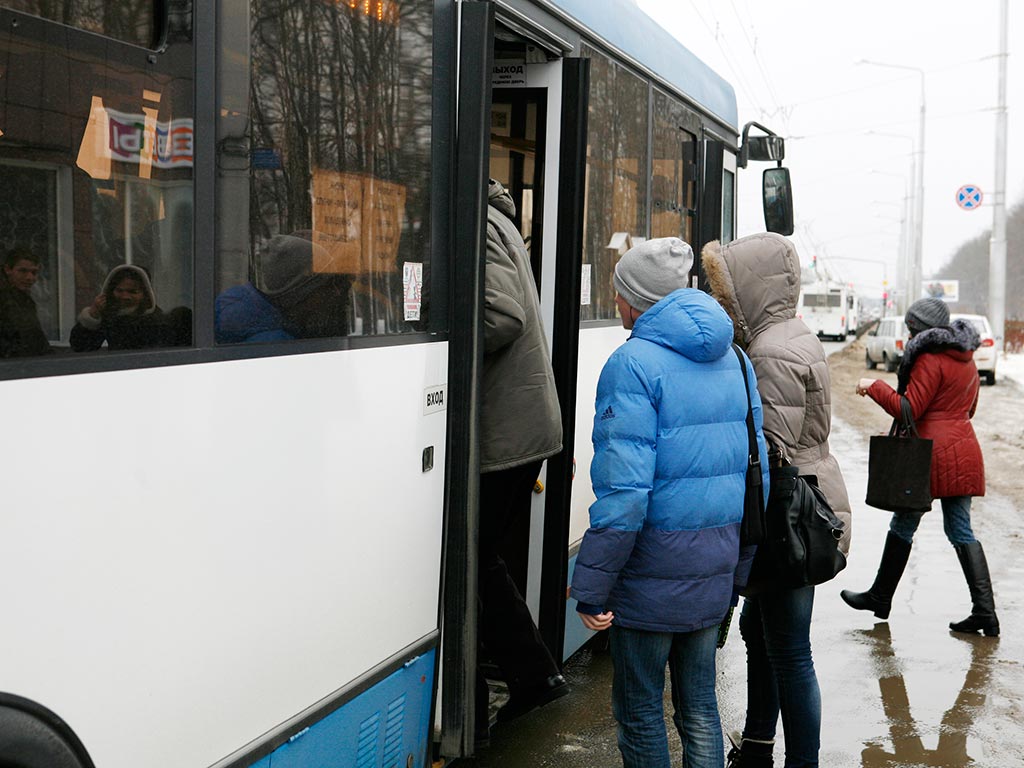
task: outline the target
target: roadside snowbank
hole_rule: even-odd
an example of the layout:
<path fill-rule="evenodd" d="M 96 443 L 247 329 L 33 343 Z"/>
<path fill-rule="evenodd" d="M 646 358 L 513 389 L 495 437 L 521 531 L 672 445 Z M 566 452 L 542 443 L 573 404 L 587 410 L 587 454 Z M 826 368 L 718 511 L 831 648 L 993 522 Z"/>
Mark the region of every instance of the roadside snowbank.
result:
<path fill-rule="evenodd" d="M 1024 387 L 1024 354 L 1020 353 L 1007 354 L 1000 357 L 997 364 L 997 377 L 1011 379 Z"/>

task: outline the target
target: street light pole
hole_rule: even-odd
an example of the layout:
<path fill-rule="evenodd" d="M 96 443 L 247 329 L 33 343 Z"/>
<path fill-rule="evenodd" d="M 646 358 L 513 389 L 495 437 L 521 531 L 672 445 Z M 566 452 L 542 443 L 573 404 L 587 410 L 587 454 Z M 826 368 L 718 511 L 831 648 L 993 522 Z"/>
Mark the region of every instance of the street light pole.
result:
<path fill-rule="evenodd" d="M 1007 145 L 1007 109 L 1006 105 L 1007 67 L 1008 0 L 1001 0 L 1000 11 L 1001 28 L 999 32 L 1000 42 L 998 90 L 999 98 L 996 121 L 996 136 L 995 181 L 992 236 L 990 241 L 989 286 L 989 315 L 996 341 L 997 352 L 1004 350 L 1005 334 L 1005 303 L 1006 257 L 1007 252 L 1005 198 Z"/>
<path fill-rule="evenodd" d="M 896 307 L 899 312 L 903 312 L 906 307 L 905 298 L 908 281 L 908 273 L 909 258 L 912 246 L 912 235 L 911 216 L 913 215 L 912 200 L 908 192 L 907 181 L 905 175 L 872 169 L 867 173 L 890 176 L 900 178 L 904 184 L 904 196 L 899 206 L 901 210 L 900 223 L 900 238 L 897 256 L 896 285 L 899 289 L 892 292 L 897 296 Z"/>
<path fill-rule="evenodd" d="M 914 222 L 915 211 L 913 186 L 916 182 L 916 145 L 914 137 L 905 134 L 884 132 L 869 130 L 865 134 L 880 137 L 902 139 L 911 143 L 909 176 L 872 170 L 871 173 L 882 173 L 903 178 L 904 182 L 904 214 L 903 231 L 895 281 L 897 287 L 896 294 L 897 298 L 896 307 L 899 313 L 904 312 L 908 304 L 907 298 L 910 294 L 909 290 L 916 233 Z"/>
<path fill-rule="evenodd" d="M 926 104 L 925 75 L 924 70 L 918 67 L 880 62 L 862 59 L 860 63 L 883 67 L 916 71 L 920 77 L 920 102 L 916 168 L 915 217 L 915 238 L 907 298 L 908 304 L 920 296 L 922 280 L 923 232 L 924 193 L 924 175 Z"/>

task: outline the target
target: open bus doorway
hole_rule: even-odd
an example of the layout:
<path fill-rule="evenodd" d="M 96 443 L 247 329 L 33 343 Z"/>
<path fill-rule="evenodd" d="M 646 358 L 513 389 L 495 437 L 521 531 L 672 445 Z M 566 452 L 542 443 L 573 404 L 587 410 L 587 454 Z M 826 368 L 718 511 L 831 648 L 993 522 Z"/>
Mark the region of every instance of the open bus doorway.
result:
<path fill-rule="evenodd" d="M 516 207 L 514 221 L 526 244 L 539 295 L 542 323 L 552 360 L 562 417 L 563 451 L 545 461 L 528 507 L 517 516 L 518 524 L 505 537 L 502 555 L 512 579 L 525 600 L 546 645 L 559 665 L 565 660 L 564 627 L 566 621 L 568 558 L 568 496 L 572 481 L 576 351 L 578 343 L 580 250 L 578 238 L 565 238 L 565 228 L 577 233 L 583 225 L 571 212 L 579 210 L 585 149 L 576 145 L 584 134 L 575 122 L 586 117 L 584 73 L 589 73 L 589 62 L 584 59 L 564 59 L 552 51 L 542 52 L 530 43 L 499 27 L 495 52 L 496 66 L 513 71 L 512 82 L 492 80 L 488 175 L 507 189 Z M 481 656 L 488 678 L 499 681 L 498 671 Z M 565 173 L 569 166 L 578 167 L 567 183 Z M 562 108 L 568 92 L 573 109 Z M 578 149 L 567 159 L 565 147 Z"/>
<path fill-rule="evenodd" d="M 512 197 L 516 210 L 514 221 L 528 248 L 534 278 L 542 295 L 543 219 L 544 186 L 543 181 L 546 98 L 545 89 L 523 88 L 519 89 L 494 89 L 492 97 L 490 147 L 490 177 L 500 182 Z M 516 524 L 509 530 L 502 553 L 510 574 L 521 594 L 526 598 L 532 581 L 529 577 L 531 513 L 525 510 L 516 516 Z M 536 618 L 536 601 L 531 606 Z"/>

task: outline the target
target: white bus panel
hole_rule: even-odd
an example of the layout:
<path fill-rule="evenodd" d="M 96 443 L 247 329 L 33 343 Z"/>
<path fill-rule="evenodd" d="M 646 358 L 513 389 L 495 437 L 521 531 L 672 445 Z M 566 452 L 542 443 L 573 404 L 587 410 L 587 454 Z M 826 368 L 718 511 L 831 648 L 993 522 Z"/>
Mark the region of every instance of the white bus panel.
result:
<path fill-rule="evenodd" d="M 437 627 L 446 411 L 426 412 L 424 392 L 447 382 L 447 344 L 395 347 L 3 382 L 4 400 L 17 411 L 6 418 L 0 456 L 6 482 L 0 556 L 5 628 L 0 634 L 0 686 L 54 709 L 74 728 L 99 767 L 122 768 L 210 765 L 301 712 Z M 422 471 L 422 450 L 433 446 L 434 470 Z"/>

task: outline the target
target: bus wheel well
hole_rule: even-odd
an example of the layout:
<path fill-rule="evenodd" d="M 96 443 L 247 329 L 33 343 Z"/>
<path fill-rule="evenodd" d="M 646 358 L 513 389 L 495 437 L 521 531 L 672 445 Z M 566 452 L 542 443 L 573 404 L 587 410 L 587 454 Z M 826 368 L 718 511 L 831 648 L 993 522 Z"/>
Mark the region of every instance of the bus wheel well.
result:
<path fill-rule="evenodd" d="M 94 764 L 81 742 L 69 726 L 53 712 L 37 703 L 16 695 L 0 692 L 0 764 L 14 768 L 94 768 Z"/>

